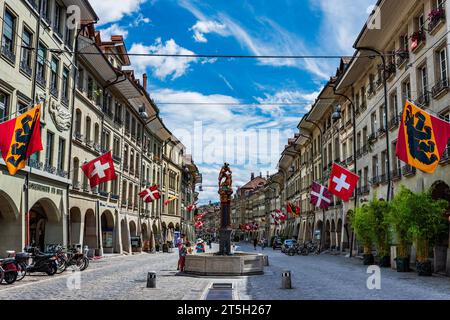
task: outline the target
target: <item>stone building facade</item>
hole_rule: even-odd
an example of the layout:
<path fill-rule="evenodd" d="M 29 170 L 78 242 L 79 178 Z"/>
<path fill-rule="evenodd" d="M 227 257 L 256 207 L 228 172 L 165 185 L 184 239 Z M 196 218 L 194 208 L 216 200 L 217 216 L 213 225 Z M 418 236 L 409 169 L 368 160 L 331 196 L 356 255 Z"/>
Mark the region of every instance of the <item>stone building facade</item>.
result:
<path fill-rule="evenodd" d="M 336 72 L 325 85 L 309 111 L 298 124 L 299 134 L 292 138 L 282 153 L 278 167 L 278 172 L 269 179 L 266 188 L 276 192 L 266 193 L 266 212 L 284 208 L 288 201 L 301 204 L 301 217 L 296 220 L 292 218 L 278 226 L 271 219 L 270 236 L 278 234 L 288 237 L 298 236 L 300 242 L 312 240 L 320 242 L 322 250 L 349 251 L 353 239 L 352 253 L 358 253 L 358 240 L 354 237 L 348 215 L 354 208 L 374 197 L 391 199 L 402 184 L 416 192 L 431 189 L 434 197 L 450 200 L 449 144 L 435 173 L 431 174 L 420 172 L 400 161 L 395 154 L 397 136 L 401 113 L 407 99 L 434 115 L 449 122 L 450 116 L 448 61 L 448 48 L 450 28 L 446 16 L 450 9 L 450 4 L 446 1 L 433 0 L 399 1 L 380 0 L 377 4 L 377 9 L 363 28 L 354 45 L 356 51 L 353 58 L 342 58 Z M 310 187 L 313 181 L 327 185 L 332 163 L 337 163 L 357 173 L 360 178 L 354 197 L 344 204 L 335 197 L 328 211 L 317 210 L 309 203 Z M 450 254 L 448 237 L 435 246 L 432 257 L 435 271 L 450 274 Z M 234 206 L 240 209 L 241 215 L 235 210 L 236 219 L 244 223 L 249 222 L 248 215 L 243 213 L 242 201 Z M 414 246 L 411 252 L 411 261 L 415 260 Z M 395 241 L 391 252 L 395 259 Z M 381 54 L 386 58 L 384 65 Z"/>
<path fill-rule="evenodd" d="M 98 18 L 87 1 L 44 1 L 39 9 L 38 1 L 26 0 L 5 0 L 0 3 L 0 30 L 2 37 L 0 60 L 0 122 L 7 121 L 28 110 L 37 102 L 42 102 L 41 133 L 44 150 L 32 156 L 26 168 L 11 177 L 1 159 L 0 164 L 0 255 L 4 255 L 6 250 L 22 250 L 26 243 L 34 243 L 44 251 L 46 244 L 59 243 L 66 243 L 68 232 L 68 210 L 69 194 L 71 182 L 68 173 L 70 169 L 69 154 L 71 139 L 71 116 L 73 109 L 73 81 L 75 57 L 71 52 L 75 46 L 76 27 L 68 27 L 66 20 L 71 18 L 66 8 L 71 5 L 77 5 L 81 10 L 81 19 L 86 22 L 96 22 Z"/>
<path fill-rule="evenodd" d="M 0 8 L 2 43 L 0 61 L 0 123 L 28 110 L 36 102 L 42 102 L 41 133 L 44 150 L 31 157 L 26 168 L 13 177 L 8 174 L 4 162 L 0 159 L 0 238 L 0 256 L 7 250 L 22 250 L 26 244 L 34 244 L 45 250 L 48 244 L 80 245 L 89 247 L 91 255 L 109 253 L 130 253 L 143 250 L 150 251 L 155 248 L 155 244 L 170 240 L 181 227 L 181 199 L 194 197 L 195 184 L 182 189 L 181 180 L 185 148 L 163 123 L 158 109 L 147 91 L 147 75 L 138 80 L 132 70 L 123 37 L 119 35 L 103 40 L 94 26 L 99 19 L 87 0 L 67 1 L 51 0 L 41 1 L 24 0 L 20 1 L 2 1 Z M 118 179 L 91 189 L 81 167 L 86 161 L 90 161 L 109 151 L 112 153 Z M 155 184 L 161 187 L 163 200 L 145 205 L 137 194 L 145 188 Z M 74 28 L 65 22 L 71 19 L 71 4 L 80 9 L 82 23 Z M 193 181 L 199 170 L 188 170 L 186 180 Z M 172 194 L 178 199 L 166 207 L 162 203 Z M 186 198 L 183 192 L 190 192 Z M 191 158 L 188 167 L 193 163 Z"/>

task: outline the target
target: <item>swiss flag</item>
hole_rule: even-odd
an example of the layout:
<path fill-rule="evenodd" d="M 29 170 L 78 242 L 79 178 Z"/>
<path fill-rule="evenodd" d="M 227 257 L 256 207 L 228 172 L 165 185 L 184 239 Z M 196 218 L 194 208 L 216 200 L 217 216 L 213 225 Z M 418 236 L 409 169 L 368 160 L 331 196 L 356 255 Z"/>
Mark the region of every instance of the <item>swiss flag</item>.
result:
<path fill-rule="evenodd" d="M 139 194 L 139 195 L 143 200 L 145 203 L 149 203 L 158 199 L 160 199 L 160 195 L 161 197 L 157 184 L 146 189 L 140 193 Z"/>
<path fill-rule="evenodd" d="M 333 164 L 332 170 L 329 181 L 329 191 L 334 195 L 340 198 L 344 201 L 349 201 L 358 183 L 359 177 L 350 171 L 336 164 Z"/>
<path fill-rule="evenodd" d="M 117 178 L 114 167 L 114 163 L 113 163 L 111 151 L 102 156 L 89 162 L 84 164 L 81 169 L 85 174 L 88 178 L 92 189 L 102 183 L 107 182 L 111 180 L 115 180 Z"/>

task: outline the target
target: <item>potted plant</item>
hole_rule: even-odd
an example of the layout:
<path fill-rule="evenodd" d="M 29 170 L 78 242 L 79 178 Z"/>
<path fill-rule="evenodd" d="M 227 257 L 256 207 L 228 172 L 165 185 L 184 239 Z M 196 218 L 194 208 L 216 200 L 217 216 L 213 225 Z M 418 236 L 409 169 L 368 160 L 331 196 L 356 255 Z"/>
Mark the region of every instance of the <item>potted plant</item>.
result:
<path fill-rule="evenodd" d="M 369 215 L 372 217 L 373 225 L 373 240 L 376 245 L 379 258 L 379 267 L 390 267 L 390 236 L 389 227 L 388 216 L 390 209 L 390 204 L 383 200 L 378 200 L 375 193 L 373 200 L 369 202 L 367 210 Z"/>
<path fill-rule="evenodd" d="M 355 233 L 362 243 L 364 248 L 363 259 L 364 265 L 370 265 L 374 264 L 374 257 L 372 253 L 373 236 L 374 228 L 374 221 L 373 217 L 369 212 L 369 207 L 366 203 L 363 206 L 356 209 L 352 217 L 351 222 L 353 226 Z"/>
<path fill-rule="evenodd" d="M 433 200 L 430 190 L 409 196 L 408 204 L 411 223 L 409 230 L 411 236 L 416 246 L 416 266 L 419 276 L 432 276 L 432 270 L 431 261 L 428 259 L 430 246 L 432 246 L 437 237 L 447 230 L 448 226 L 448 220 L 445 219 L 444 214 L 448 206 L 447 200 Z"/>
<path fill-rule="evenodd" d="M 413 195 L 411 191 L 402 185 L 399 191 L 391 202 L 389 217 L 389 223 L 392 227 L 397 239 L 397 251 L 396 264 L 397 272 L 410 272 L 409 261 L 410 260 L 409 253 L 409 237 L 410 219 L 408 203 L 410 197 Z"/>

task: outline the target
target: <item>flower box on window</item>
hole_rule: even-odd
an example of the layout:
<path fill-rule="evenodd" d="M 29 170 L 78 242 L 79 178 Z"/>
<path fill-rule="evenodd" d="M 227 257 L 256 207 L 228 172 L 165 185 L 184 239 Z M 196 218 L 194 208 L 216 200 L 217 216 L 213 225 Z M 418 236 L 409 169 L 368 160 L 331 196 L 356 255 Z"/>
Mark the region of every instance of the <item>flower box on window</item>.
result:
<path fill-rule="evenodd" d="M 432 10 L 429 15 L 429 19 L 428 30 L 430 34 L 434 34 L 439 28 L 437 27 L 441 26 L 446 19 L 445 9 L 443 7 Z"/>

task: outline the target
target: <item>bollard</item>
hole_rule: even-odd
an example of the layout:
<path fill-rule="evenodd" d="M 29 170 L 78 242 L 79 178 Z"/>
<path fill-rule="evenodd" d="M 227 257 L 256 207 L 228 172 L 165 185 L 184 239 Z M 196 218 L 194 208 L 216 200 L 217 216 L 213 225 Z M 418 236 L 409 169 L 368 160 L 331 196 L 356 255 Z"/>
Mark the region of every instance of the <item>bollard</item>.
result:
<path fill-rule="evenodd" d="M 282 274 L 282 289 L 292 289 L 291 278 L 291 272 L 289 271 L 284 271 Z"/>
<path fill-rule="evenodd" d="M 263 258 L 264 262 L 264 266 L 269 266 L 269 259 L 267 255 L 266 254 Z"/>
<path fill-rule="evenodd" d="M 148 272 L 147 281 L 147 288 L 156 288 L 156 273 L 154 272 Z"/>

